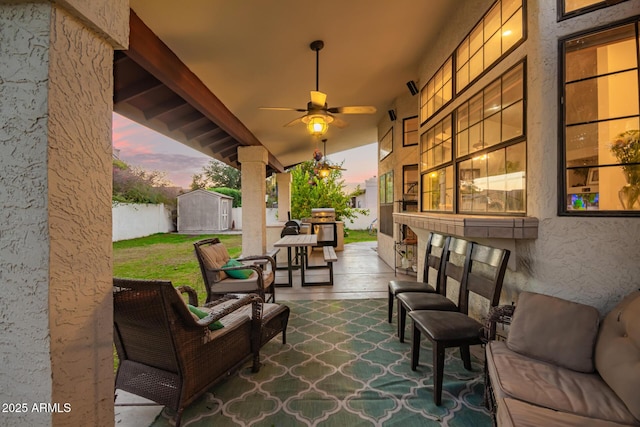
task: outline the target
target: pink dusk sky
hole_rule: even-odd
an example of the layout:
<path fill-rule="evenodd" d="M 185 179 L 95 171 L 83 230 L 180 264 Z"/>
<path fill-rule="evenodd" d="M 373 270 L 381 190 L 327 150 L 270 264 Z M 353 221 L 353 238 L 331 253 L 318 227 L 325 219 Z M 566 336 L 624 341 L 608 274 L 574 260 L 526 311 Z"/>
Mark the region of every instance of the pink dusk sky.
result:
<path fill-rule="evenodd" d="M 149 171 L 160 171 L 166 173 L 166 177 L 177 186 L 184 188 L 189 188 L 194 174 L 201 172 L 203 167 L 208 164 L 211 158 L 195 150 L 113 112 L 113 131 L 112 136 L 114 149 L 119 150 L 119 158 L 131 166 L 137 166 Z M 377 143 L 368 145 L 328 155 L 329 160 L 337 165 L 344 161 L 343 166 L 347 170 L 343 172 L 343 178 L 347 187 L 352 190 L 358 183 L 363 188 L 365 180 L 377 175 Z M 309 149 L 309 159 L 311 160 L 313 149 Z"/>

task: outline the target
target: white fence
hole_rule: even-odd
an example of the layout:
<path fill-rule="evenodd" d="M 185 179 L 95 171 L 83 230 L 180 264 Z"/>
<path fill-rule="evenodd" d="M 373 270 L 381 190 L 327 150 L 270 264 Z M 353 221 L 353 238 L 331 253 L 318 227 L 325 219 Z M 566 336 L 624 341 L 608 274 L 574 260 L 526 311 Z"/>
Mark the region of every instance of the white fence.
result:
<path fill-rule="evenodd" d="M 345 227 L 354 230 L 364 230 L 368 228 L 372 221 L 377 218 L 371 214 L 365 215 L 356 214 L 353 224 L 349 220 L 345 221 Z M 266 224 L 269 225 L 282 223 L 287 221 L 287 218 L 281 219 L 277 217 L 277 208 L 266 208 Z M 242 208 L 232 208 L 232 217 L 233 225 L 235 230 L 242 230 Z"/>
<path fill-rule="evenodd" d="M 174 225 L 169 210 L 165 208 L 164 204 L 128 204 L 118 203 L 112 205 L 112 241 L 116 241 L 129 239 L 151 235 L 157 233 L 163 233 L 170 232 L 175 230 Z"/>
<path fill-rule="evenodd" d="M 112 206 L 112 241 L 117 241 L 147 236 L 158 233 L 175 232 L 175 228 L 170 213 L 163 204 L 156 205 L 152 204 L 129 204 L 117 203 Z M 370 215 L 358 215 L 354 220 L 353 224 L 348 221 L 344 224 L 346 228 L 354 230 L 367 229 L 375 218 Z M 235 230 L 242 230 L 242 208 L 232 208 L 232 219 Z M 267 211 L 267 225 L 277 225 L 281 228 L 281 223 L 277 215 L 277 209 L 270 207 Z"/>

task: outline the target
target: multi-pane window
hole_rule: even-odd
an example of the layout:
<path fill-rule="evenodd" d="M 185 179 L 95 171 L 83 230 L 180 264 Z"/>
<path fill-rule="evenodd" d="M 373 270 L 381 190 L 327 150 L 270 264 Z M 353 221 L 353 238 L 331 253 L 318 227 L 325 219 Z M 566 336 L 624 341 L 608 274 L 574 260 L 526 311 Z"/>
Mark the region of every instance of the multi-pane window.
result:
<path fill-rule="evenodd" d="M 391 236 L 393 235 L 393 202 L 394 198 L 393 193 L 394 182 L 393 175 L 393 171 L 390 171 L 380 176 L 379 181 L 379 199 L 380 203 L 379 218 L 380 218 L 379 225 L 379 232 Z"/>
<path fill-rule="evenodd" d="M 454 113 L 427 130 L 421 137 L 421 152 L 422 211 L 440 211 L 477 214 L 522 214 L 526 212 L 526 160 L 525 119 L 525 65 L 523 61 L 513 67 L 459 106 Z M 456 134 L 451 135 L 454 121 Z"/>
<path fill-rule="evenodd" d="M 462 161 L 458 163 L 459 189 L 459 213 L 490 213 L 494 214 L 519 213 L 525 213 L 525 196 L 526 182 L 525 177 L 526 155 L 526 144 L 522 142 Z"/>
<path fill-rule="evenodd" d="M 523 135 L 524 131 L 524 72 L 524 65 L 520 64 L 491 83 L 468 101 L 464 103 L 456 110 L 457 126 L 457 155 L 462 156 L 476 152 Z"/>
<path fill-rule="evenodd" d="M 420 93 L 420 100 L 421 104 L 420 113 L 420 117 L 422 122 L 426 121 L 452 99 L 453 94 L 452 71 L 452 56 L 446 62 L 427 83 L 422 89 Z"/>
<path fill-rule="evenodd" d="M 519 42 L 524 40 L 524 18 L 522 0 L 498 0 L 460 45 L 456 50 L 456 93 L 459 93 L 491 66 Z"/>
<path fill-rule="evenodd" d="M 564 184 L 560 191 L 564 194 L 559 212 L 581 214 L 606 211 L 616 211 L 620 214 L 637 214 L 640 210 L 640 120 L 639 107 L 640 103 L 638 57 L 638 21 L 623 25 L 567 39 L 562 42 L 563 76 L 563 114 L 564 144 L 561 168 Z"/>
<path fill-rule="evenodd" d="M 403 146 L 412 146 L 418 144 L 418 133 L 419 125 L 417 116 L 403 119 Z"/>
<path fill-rule="evenodd" d="M 591 11 L 618 3 L 625 0 L 559 0 L 559 9 L 561 12 L 560 16 L 566 18 Z"/>
<path fill-rule="evenodd" d="M 388 156 L 393 150 L 393 126 L 387 132 L 381 139 L 379 143 L 379 160 L 382 160 Z"/>
<path fill-rule="evenodd" d="M 436 169 L 422 175 L 422 201 L 421 205 L 423 211 L 430 211 L 453 212 L 454 190 L 453 166 L 447 166 L 447 167 Z"/>
<path fill-rule="evenodd" d="M 421 170 L 425 171 L 446 163 L 451 162 L 452 158 L 452 116 L 450 115 L 430 128 L 421 135 L 421 147 L 420 152 L 421 156 Z"/>

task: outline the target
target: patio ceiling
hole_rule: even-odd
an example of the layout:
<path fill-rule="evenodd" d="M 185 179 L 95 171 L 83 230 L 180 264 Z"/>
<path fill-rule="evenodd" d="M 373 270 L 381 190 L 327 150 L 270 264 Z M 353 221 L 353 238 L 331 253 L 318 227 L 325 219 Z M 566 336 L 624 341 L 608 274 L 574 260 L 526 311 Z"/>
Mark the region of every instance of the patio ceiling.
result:
<path fill-rule="evenodd" d="M 377 127 L 380 120 L 389 120 L 387 113 L 396 97 L 407 92 L 406 81 L 418 80 L 420 61 L 427 49 L 435 43 L 439 28 L 447 23 L 446 16 L 459 6 L 458 1 L 444 0 L 417 1 L 413 0 L 327 0 L 319 4 L 292 0 L 239 2 L 218 0 L 191 0 L 187 3 L 168 0 L 131 0 L 132 26 L 130 51 L 117 52 L 114 62 L 116 76 L 115 111 L 233 166 L 237 166 L 237 146 L 263 144 L 270 153 L 270 166 L 273 171 L 309 159 L 319 141 L 309 136 L 302 125 L 287 127 L 282 126 L 304 113 L 260 110 L 261 106 L 305 108 L 316 82 L 314 52 L 308 47 L 311 40 L 322 39 L 326 44 L 320 55 L 319 90 L 328 94 L 327 103 L 332 107 L 351 105 L 374 105 L 378 111 L 372 115 L 340 115 L 349 125 L 343 129 L 329 126 L 327 154 L 377 142 Z M 157 49 L 166 44 L 166 53 Z M 139 25 L 151 33 L 135 29 Z M 150 44 L 152 36 L 158 41 Z"/>

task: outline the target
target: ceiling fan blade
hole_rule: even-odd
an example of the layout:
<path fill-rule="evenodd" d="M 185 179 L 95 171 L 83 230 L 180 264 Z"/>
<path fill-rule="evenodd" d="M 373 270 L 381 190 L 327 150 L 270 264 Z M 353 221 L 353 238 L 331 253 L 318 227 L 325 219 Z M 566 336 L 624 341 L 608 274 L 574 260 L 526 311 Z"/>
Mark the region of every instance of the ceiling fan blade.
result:
<path fill-rule="evenodd" d="M 284 125 L 284 127 L 291 127 L 296 125 L 297 124 L 302 123 L 302 119 L 306 116 L 302 116 Z"/>
<path fill-rule="evenodd" d="M 304 109 L 297 108 L 281 107 L 260 107 L 258 108 L 263 110 L 282 111 L 290 111 L 305 112 L 308 110 Z"/>
<path fill-rule="evenodd" d="M 321 108 L 325 106 L 327 96 L 326 94 L 319 91 L 310 91 L 311 103 L 314 107 Z"/>
<path fill-rule="evenodd" d="M 332 113 L 351 114 L 372 114 L 376 113 L 377 109 L 372 106 L 346 106 L 342 107 L 338 107 L 328 108 L 328 112 Z"/>
<path fill-rule="evenodd" d="M 333 117 L 333 121 L 331 122 L 330 126 L 335 126 L 339 128 L 344 128 L 349 125 L 348 124 L 348 123 L 341 119 L 337 117 L 334 116 L 330 116 Z"/>

